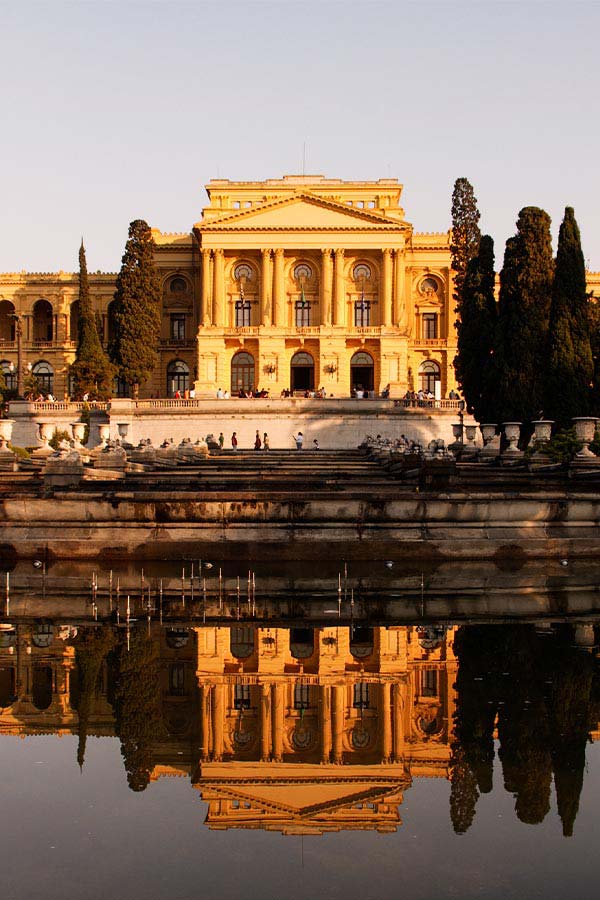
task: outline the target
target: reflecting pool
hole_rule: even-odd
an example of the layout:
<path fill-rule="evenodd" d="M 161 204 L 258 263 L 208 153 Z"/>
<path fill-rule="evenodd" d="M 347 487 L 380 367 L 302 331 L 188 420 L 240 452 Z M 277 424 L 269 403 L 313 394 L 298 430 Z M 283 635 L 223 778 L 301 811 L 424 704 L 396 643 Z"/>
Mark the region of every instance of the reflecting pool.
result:
<path fill-rule="evenodd" d="M 321 897 L 572 897 L 587 898 L 597 894 L 594 824 L 600 781 L 600 668 L 597 654 L 600 622 L 593 605 L 593 584 L 573 573 L 563 586 L 575 608 L 540 589 L 539 614 L 515 615 L 514 602 L 490 625 L 479 606 L 476 620 L 427 615 L 432 579 L 406 587 L 406 621 L 392 621 L 381 604 L 404 602 L 400 583 L 376 586 L 370 577 L 332 568 L 319 594 L 276 601 L 280 585 L 273 570 L 270 591 L 253 588 L 253 575 L 226 572 L 206 593 L 197 566 L 192 597 L 187 574 L 176 591 L 169 573 L 121 574 L 124 589 L 91 576 L 87 592 L 60 596 L 49 572 L 42 598 L 36 572 L 29 586 L 15 574 L 0 625 L 0 759 L 2 763 L 3 896 L 7 898 L 106 898 L 279 897 L 293 891 Z"/>

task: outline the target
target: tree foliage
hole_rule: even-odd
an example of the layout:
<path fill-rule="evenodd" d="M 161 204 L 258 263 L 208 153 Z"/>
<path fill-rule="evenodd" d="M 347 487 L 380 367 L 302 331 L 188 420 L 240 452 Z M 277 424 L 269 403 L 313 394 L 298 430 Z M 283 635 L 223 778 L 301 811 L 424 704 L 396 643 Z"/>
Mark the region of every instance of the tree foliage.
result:
<path fill-rule="evenodd" d="M 555 420 L 559 428 L 568 427 L 574 416 L 584 416 L 589 413 L 591 384 L 593 375 L 593 366 L 588 315 L 588 298 L 586 287 L 585 265 L 578 226 L 572 208 L 567 206 L 559 234 L 550 316 L 544 413 L 546 417 Z"/>
<path fill-rule="evenodd" d="M 477 202 L 472 185 L 466 178 L 458 178 L 455 182 L 452 197 L 451 217 L 452 221 L 452 235 L 450 248 L 454 278 L 454 299 L 458 306 L 461 302 L 463 285 L 469 263 L 479 252 L 480 232 L 478 223 L 480 218 Z"/>
<path fill-rule="evenodd" d="M 79 738 L 77 756 L 79 767 L 83 768 L 90 713 L 97 695 L 103 662 L 114 645 L 114 633 L 111 627 L 94 627 L 81 629 L 77 636 L 75 645 L 79 687 L 77 708 L 78 712 L 78 734 Z"/>
<path fill-rule="evenodd" d="M 160 703 L 161 697 L 159 681 L 158 654 L 157 646 L 142 629 L 134 629 L 131 633 L 128 647 L 126 635 L 121 634 L 117 652 L 117 681 L 115 691 L 115 706 L 117 733 L 121 741 L 121 750 L 125 765 L 129 787 L 136 792 L 143 791 L 148 785 L 153 766 L 154 746 L 164 733 Z"/>
<path fill-rule="evenodd" d="M 517 234 L 507 240 L 501 277 L 495 364 L 497 376 L 497 413 L 499 421 L 531 421 L 543 413 L 545 366 L 554 267 L 550 231 L 550 218 L 546 212 L 536 207 L 526 207 L 520 211 L 517 223 Z"/>
<path fill-rule="evenodd" d="M 120 272 L 117 278 L 114 307 L 114 332 L 109 348 L 110 357 L 124 381 L 132 387 L 141 385 L 148 379 L 157 364 L 161 322 L 161 284 L 154 261 L 154 242 L 150 228 L 144 220 L 136 220 L 131 223 Z"/>
<path fill-rule="evenodd" d="M 82 242 L 79 253 L 79 298 L 78 343 L 75 362 L 71 366 L 70 372 L 73 378 L 75 398 L 80 399 L 87 393 L 93 399 L 108 399 L 112 392 L 112 384 L 114 376 L 114 369 L 102 347 L 98 332 L 90 295 L 85 250 Z"/>
<path fill-rule="evenodd" d="M 494 417 L 495 398 L 494 353 L 497 324 L 497 306 L 495 298 L 494 246 L 491 236 L 483 235 L 480 241 L 478 253 L 468 264 L 457 309 L 459 316 L 457 323 L 458 341 L 458 353 L 454 361 L 456 375 L 468 408 L 479 422 L 496 421 Z"/>

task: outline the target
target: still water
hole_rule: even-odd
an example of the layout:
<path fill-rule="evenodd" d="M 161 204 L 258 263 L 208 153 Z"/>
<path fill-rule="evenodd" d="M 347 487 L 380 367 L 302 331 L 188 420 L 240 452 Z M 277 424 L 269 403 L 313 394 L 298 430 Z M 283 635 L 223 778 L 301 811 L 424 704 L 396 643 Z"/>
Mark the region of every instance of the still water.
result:
<path fill-rule="evenodd" d="M 267 607 L 262 618 L 250 616 L 251 599 L 231 607 L 232 621 L 211 621 L 179 603 L 158 613 L 142 592 L 137 609 L 105 610 L 75 617 L 53 616 L 60 600 L 44 597 L 45 617 L 24 614 L 24 598 L 13 599 L 14 620 L 3 617 L 0 635 L 0 761 L 2 768 L 2 896 L 8 900 L 75 898 L 274 898 L 300 892 L 319 897 L 591 898 L 597 894 L 596 820 L 600 780 L 600 669 L 597 657 L 600 621 L 591 613 L 491 624 L 435 620 L 373 624 L 345 599 L 336 620 L 283 622 Z"/>

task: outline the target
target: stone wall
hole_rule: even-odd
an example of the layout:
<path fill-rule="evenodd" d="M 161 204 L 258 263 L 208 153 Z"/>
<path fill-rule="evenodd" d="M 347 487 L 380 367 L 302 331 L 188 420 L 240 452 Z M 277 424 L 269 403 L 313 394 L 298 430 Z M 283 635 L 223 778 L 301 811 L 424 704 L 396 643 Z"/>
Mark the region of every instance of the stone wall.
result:
<path fill-rule="evenodd" d="M 99 444 L 97 424 L 110 421 L 111 437 L 118 438 L 118 423 L 128 425 L 127 440 L 135 445 L 141 440 L 149 438 L 155 446 L 172 437 L 176 443 L 188 437 L 194 441 L 211 433 L 218 437 L 220 431 L 224 432 L 227 448 L 233 431 L 237 432 L 240 448 L 252 448 L 257 428 L 262 436 L 267 431 L 272 449 L 290 449 L 294 447 L 292 436 L 299 431 L 303 431 L 306 447 L 316 438 L 323 449 L 355 449 L 367 434 L 379 434 L 387 438 L 396 438 L 403 434 L 424 444 L 435 438 L 442 438 L 448 443 L 452 441 L 452 424 L 458 422 L 457 402 L 444 401 L 436 408 L 426 408 L 395 406 L 392 400 L 292 399 L 282 400 L 113 400 L 107 408 L 92 408 L 89 448 Z M 80 420 L 82 404 L 12 402 L 10 406 L 10 417 L 15 420 L 12 442 L 15 446 L 34 447 L 39 444 L 37 422 L 51 420 L 57 429 L 70 430 L 70 423 Z M 471 417 L 465 416 L 465 424 L 475 424 Z"/>

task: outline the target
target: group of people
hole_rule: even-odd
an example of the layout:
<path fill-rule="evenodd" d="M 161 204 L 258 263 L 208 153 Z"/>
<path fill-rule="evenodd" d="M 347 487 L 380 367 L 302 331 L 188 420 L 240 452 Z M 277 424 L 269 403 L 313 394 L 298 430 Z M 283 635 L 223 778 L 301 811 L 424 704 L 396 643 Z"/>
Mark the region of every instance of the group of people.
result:
<path fill-rule="evenodd" d="M 291 398 L 297 395 L 301 395 L 307 399 L 311 398 L 316 399 L 324 399 L 328 396 L 326 390 L 323 386 L 318 389 L 314 390 L 305 389 L 304 391 L 295 391 L 286 388 L 281 391 L 280 398 L 283 399 Z"/>
<path fill-rule="evenodd" d="M 263 431 L 262 439 L 258 428 L 255 435 L 254 446 L 254 451 L 270 451 L 270 443 L 268 433 Z M 298 451 L 303 450 L 304 440 L 304 434 L 299 430 L 292 438 Z M 237 452 L 239 446 L 238 433 L 234 431 L 231 436 L 231 443 L 232 451 Z M 224 433 L 221 431 L 218 438 L 218 443 L 220 450 L 224 450 L 225 440 Z M 312 443 L 312 450 L 319 450 L 319 441 L 315 438 Z"/>

